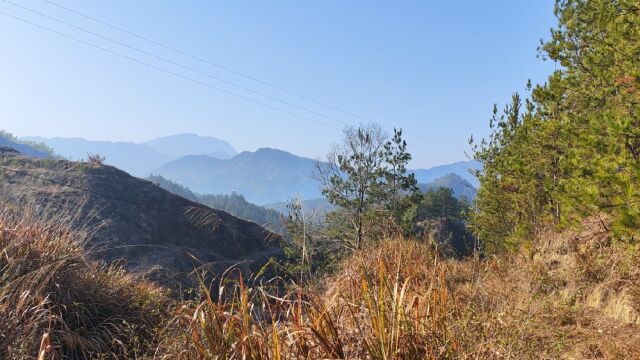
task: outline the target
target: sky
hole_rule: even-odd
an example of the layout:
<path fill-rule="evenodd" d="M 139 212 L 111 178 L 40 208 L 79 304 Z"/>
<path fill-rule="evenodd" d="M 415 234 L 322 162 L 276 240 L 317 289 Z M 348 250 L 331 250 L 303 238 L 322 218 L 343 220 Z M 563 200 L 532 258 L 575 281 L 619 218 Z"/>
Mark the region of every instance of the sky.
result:
<path fill-rule="evenodd" d="M 488 122 L 494 102 L 503 107 L 515 91 L 524 92 L 527 79 L 542 83 L 555 66 L 536 57 L 540 39 L 549 38 L 549 29 L 555 26 L 552 0 L 428 1 L 345 1 L 341 0 L 221 1 L 118 0 L 100 1 L 56 0 L 1 0 L 0 11 L 0 127 L 19 136 L 82 137 L 93 140 L 142 141 L 165 135 L 190 132 L 225 139 L 240 151 L 271 147 L 318 159 L 340 140 L 343 126 L 374 122 L 387 129 L 402 128 L 414 157 L 411 166 L 424 167 L 464 160 L 470 134 L 477 138 L 488 136 Z"/>

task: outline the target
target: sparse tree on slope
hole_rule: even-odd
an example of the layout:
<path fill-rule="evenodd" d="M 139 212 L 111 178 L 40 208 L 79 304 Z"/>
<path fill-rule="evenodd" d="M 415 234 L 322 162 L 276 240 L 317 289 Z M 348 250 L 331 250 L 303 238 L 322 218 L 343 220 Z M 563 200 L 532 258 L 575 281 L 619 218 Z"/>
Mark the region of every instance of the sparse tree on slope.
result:
<path fill-rule="evenodd" d="M 416 182 L 412 175 L 406 175 L 406 165 L 412 156 L 406 151 L 406 143 L 401 136 L 401 131 L 395 131 L 393 138 L 389 139 L 381 128 L 375 124 L 356 127 L 349 127 L 344 130 L 343 144 L 334 147 L 325 163 L 318 163 L 319 177 L 325 197 L 333 204 L 341 208 L 340 212 L 353 231 L 353 236 L 343 239 L 347 247 L 354 249 L 362 248 L 367 233 L 374 223 L 380 224 L 381 219 L 398 219 L 403 215 L 399 213 L 403 206 L 403 198 L 416 190 Z"/>

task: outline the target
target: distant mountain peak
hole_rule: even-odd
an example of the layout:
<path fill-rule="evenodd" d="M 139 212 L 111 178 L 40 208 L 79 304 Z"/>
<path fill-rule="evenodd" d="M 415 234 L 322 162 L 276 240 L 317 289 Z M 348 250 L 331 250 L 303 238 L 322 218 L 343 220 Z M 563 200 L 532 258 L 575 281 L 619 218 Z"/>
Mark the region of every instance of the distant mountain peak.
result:
<path fill-rule="evenodd" d="M 449 188 L 453 190 L 454 195 L 458 198 L 465 197 L 469 200 L 473 200 L 476 196 L 477 190 L 471 183 L 456 173 L 450 173 L 435 179 L 431 182 L 419 184 L 419 188 L 424 192 L 431 190 L 436 190 L 439 188 Z"/>
<path fill-rule="evenodd" d="M 193 133 L 181 133 L 157 138 L 141 143 L 163 153 L 175 157 L 182 157 L 188 155 L 196 155 L 205 154 L 220 158 L 228 158 L 237 154 L 237 151 L 227 142 L 218 138 L 209 136 L 204 136 Z"/>
<path fill-rule="evenodd" d="M 411 170 L 419 183 L 428 183 L 442 177 L 452 173 L 456 174 L 468 182 L 475 187 L 479 187 L 479 181 L 472 173 L 472 171 L 482 169 L 482 165 L 480 162 L 473 160 L 467 161 L 460 161 L 449 164 L 435 166 L 427 169 L 417 169 Z"/>
<path fill-rule="evenodd" d="M 315 170 L 315 160 L 298 156 L 283 150 L 271 148 L 260 148 L 253 152 L 245 151 L 229 159 L 215 159 L 204 157 L 187 156 L 168 163 L 153 172 L 184 185 L 199 193 L 226 194 L 236 191 L 244 195 L 248 201 L 258 204 L 272 203 L 285 200 L 299 193 L 304 198 L 316 198 L 321 196 L 319 184 L 310 178 Z"/>

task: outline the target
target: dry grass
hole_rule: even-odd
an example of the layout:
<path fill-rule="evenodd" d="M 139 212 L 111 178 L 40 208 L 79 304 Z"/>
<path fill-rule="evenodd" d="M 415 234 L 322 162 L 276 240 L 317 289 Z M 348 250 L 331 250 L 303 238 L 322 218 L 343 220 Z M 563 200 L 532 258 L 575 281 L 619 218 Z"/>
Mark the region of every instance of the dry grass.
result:
<path fill-rule="evenodd" d="M 152 348 L 155 328 L 160 324 L 166 301 L 161 289 L 151 284 L 135 281 L 132 276 L 120 268 L 89 261 L 85 257 L 81 243 L 85 237 L 82 231 L 70 231 L 66 221 L 59 217 L 44 221 L 25 211 L 18 218 L 12 208 L 14 204 L 4 202 L 0 210 L 0 359 L 54 359 L 71 358 L 75 359 L 112 358 L 132 358 Z"/>
<path fill-rule="evenodd" d="M 560 266 L 548 245 L 534 244 L 535 249 L 488 259 L 443 260 L 433 248 L 417 242 L 397 239 L 385 241 L 374 247 L 356 253 L 344 263 L 339 274 L 326 280 L 327 288 L 321 292 L 310 292 L 294 286 L 280 297 L 263 286 L 246 287 L 243 283 L 233 282 L 224 288 L 218 302 L 205 292 L 205 301 L 180 307 L 170 327 L 173 331 L 161 347 L 164 358 L 189 359 L 439 359 L 455 358 L 462 359 L 619 358 L 640 357 L 640 326 L 611 318 L 605 309 L 587 304 L 582 272 L 576 268 L 583 253 L 571 250 L 565 238 L 566 248 L 558 244 L 551 247 L 572 259 L 568 265 L 573 273 L 553 273 Z M 637 283 L 633 283 L 630 289 L 637 289 Z"/>
<path fill-rule="evenodd" d="M 249 288 L 240 280 L 221 288 L 216 301 L 210 293 L 204 292 L 205 301 L 184 305 L 178 309 L 178 314 L 167 328 L 166 341 L 160 348 L 165 358 L 301 359 L 340 359 L 368 358 L 372 359 L 429 358 L 443 358 L 455 353 L 456 343 L 447 328 L 447 290 L 444 273 L 431 270 L 436 268 L 432 263 L 435 259 L 426 247 L 412 242 L 397 241 L 385 243 L 385 247 L 374 250 L 381 255 L 401 244 L 403 252 L 393 251 L 388 257 L 373 259 L 363 257 L 364 252 L 354 256 L 339 276 L 326 280 L 331 285 L 328 291 L 319 295 L 291 285 L 283 296 L 273 290 L 284 288 L 271 283 Z M 411 275 L 406 270 L 413 268 Z"/>
<path fill-rule="evenodd" d="M 233 269 L 219 279 L 221 285 L 213 294 L 203 282 L 199 301 L 170 302 L 157 286 L 136 280 L 119 268 L 87 261 L 81 243 L 85 233 L 68 230 L 68 219 L 43 218 L 36 213 L 15 217 L 5 202 L 0 218 L 0 358 L 15 359 L 105 358 L 138 359 L 471 359 L 640 358 L 640 319 L 633 316 L 640 311 L 640 266 L 637 249 L 627 244 L 618 244 L 605 233 L 586 223 L 584 233 L 548 233 L 520 252 L 484 259 L 472 258 L 457 260 L 443 258 L 438 250 L 428 244 L 392 238 L 350 256 L 337 274 L 322 281 L 323 288 L 310 289 L 278 279 L 264 282 L 246 279 Z"/>

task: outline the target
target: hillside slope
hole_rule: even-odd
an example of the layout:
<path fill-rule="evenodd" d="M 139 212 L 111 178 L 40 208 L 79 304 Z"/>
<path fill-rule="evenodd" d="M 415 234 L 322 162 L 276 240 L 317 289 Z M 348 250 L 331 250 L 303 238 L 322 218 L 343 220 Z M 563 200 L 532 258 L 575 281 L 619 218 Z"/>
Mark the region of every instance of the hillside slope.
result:
<path fill-rule="evenodd" d="M 254 223 L 236 218 L 223 211 L 213 209 L 173 194 L 150 182 L 133 177 L 122 171 L 110 166 L 61 160 L 39 159 L 7 154 L 0 157 L 1 172 L 3 180 L 0 187 L 5 203 L 14 204 L 17 212 L 32 209 L 41 212 L 40 217 L 58 216 L 75 228 L 81 227 L 93 229 L 85 244 L 93 256 L 110 261 L 123 258 L 129 270 L 141 273 L 160 268 L 171 273 L 188 273 L 200 262 L 204 263 L 215 262 L 220 267 L 240 259 L 258 259 L 280 253 L 280 249 L 272 242 L 277 236 Z M 200 260 L 193 261 L 192 256 Z"/>
<path fill-rule="evenodd" d="M 286 233 L 286 228 L 283 223 L 281 215 L 278 211 L 270 208 L 256 205 L 249 202 L 240 194 L 234 193 L 229 195 L 223 194 L 196 194 L 186 187 L 166 179 L 159 175 L 153 175 L 147 178 L 150 181 L 164 189 L 188 199 L 205 205 L 215 209 L 219 209 L 239 218 L 254 222 L 262 226 L 271 231 L 281 234 Z"/>

